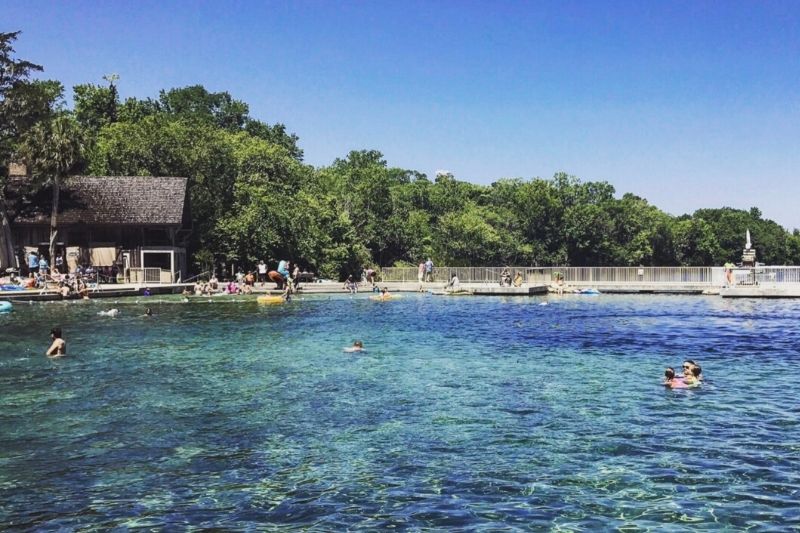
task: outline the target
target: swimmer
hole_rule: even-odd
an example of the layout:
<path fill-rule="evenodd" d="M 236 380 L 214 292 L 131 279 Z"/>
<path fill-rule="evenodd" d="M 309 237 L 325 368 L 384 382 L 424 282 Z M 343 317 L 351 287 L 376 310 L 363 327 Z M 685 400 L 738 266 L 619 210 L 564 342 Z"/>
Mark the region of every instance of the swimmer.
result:
<path fill-rule="evenodd" d="M 52 344 L 45 354 L 49 357 L 59 357 L 66 356 L 66 343 L 62 336 L 62 332 L 60 327 L 55 327 L 51 329 L 50 335 L 52 340 Z"/>
<path fill-rule="evenodd" d="M 117 309 L 109 309 L 111 310 L 97 312 L 99 313 L 97 314 L 101 316 L 115 317 L 119 314 L 119 310 Z"/>
<path fill-rule="evenodd" d="M 690 375 L 694 377 L 692 368 L 696 368 L 701 369 L 697 377 L 698 381 L 703 381 L 702 370 L 699 364 L 692 360 L 685 360 L 683 363 L 683 369 L 684 375 Z"/>
<path fill-rule="evenodd" d="M 684 370 L 684 383 L 688 386 L 699 386 L 701 382 L 700 378 L 701 374 L 701 368 L 698 366 L 692 366 L 688 371 Z"/>
<path fill-rule="evenodd" d="M 363 346 L 363 342 L 360 340 L 356 340 L 351 347 L 344 348 L 343 352 L 347 352 L 349 353 L 365 351 Z"/>
<path fill-rule="evenodd" d="M 672 388 L 686 388 L 686 384 L 678 378 L 676 378 L 674 369 L 672 367 L 668 367 L 664 373 L 665 378 L 663 384 L 665 386 Z"/>
<path fill-rule="evenodd" d="M 392 295 L 388 292 L 388 288 L 386 287 L 381 288 L 381 293 L 379 297 L 383 300 L 392 298 Z"/>
<path fill-rule="evenodd" d="M 152 317 L 153 314 L 151 308 L 147 307 L 144 314 L 145 317 Z"/>

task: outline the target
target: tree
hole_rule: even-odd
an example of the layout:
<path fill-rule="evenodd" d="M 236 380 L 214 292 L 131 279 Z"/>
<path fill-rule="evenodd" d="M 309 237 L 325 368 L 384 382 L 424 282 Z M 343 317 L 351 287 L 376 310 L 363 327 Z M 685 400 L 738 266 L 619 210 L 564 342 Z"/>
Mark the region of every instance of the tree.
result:
<path fill-rule="evenodd" d="M 12 155 L 15 151 L 18 137 L 21 116 L 27 115 L 27 106 L 19 105 L 19 99 L 10 97 L 14 93 L 21 96 L 21 86 L 26 83 L 31 72 L 44 70 L 41 66 L 27 61 L 14 58 L 14 50 L 12 45 L 21 32 L 0 32 L 0 268 L 4 269 L 11 266 L 17 266 L 14 257 L 14 249 L 7 212 L 5 194 L 5 188 Z"/>
<path fill-rule="evenodd" d="M 58 231 L 58 214 L 61 182 L 75 166 L 82 162 L 82 154 L 84 147 L 83 133 L 75 120 L 67 115 L 61 115 L 49 122 L 39 122 L 27 133 L 20 150 L 31 174 L 38 182 L 52 187 L 52 200 L 49 251 L 51 262 L 55 256 L 55 247 Z"/>
<path fill-rule="evenodd" d="M 81 84 L 73 87 L 74 97 L 74 115 L 79 124 L 85 129 L 94 134 L 104 126 L 116 122 L 118 117 L 119 98 L 115 84 L 116 75 L 110 75 L 105 78 L 110 82 L 108 87 L 91 84 Z"/>

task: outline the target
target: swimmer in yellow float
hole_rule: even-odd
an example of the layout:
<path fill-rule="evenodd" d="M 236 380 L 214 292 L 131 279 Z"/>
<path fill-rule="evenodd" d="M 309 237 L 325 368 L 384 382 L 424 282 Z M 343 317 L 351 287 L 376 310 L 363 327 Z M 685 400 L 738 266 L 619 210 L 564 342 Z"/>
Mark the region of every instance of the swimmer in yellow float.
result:
<path fill-rule="evenodd" d="M 380 295 L 372 297 L 373 300 L 380 301 L 385 301 L 394 298 L 394 296 L 389 293 L 387 287 L 382 287 Z"/>

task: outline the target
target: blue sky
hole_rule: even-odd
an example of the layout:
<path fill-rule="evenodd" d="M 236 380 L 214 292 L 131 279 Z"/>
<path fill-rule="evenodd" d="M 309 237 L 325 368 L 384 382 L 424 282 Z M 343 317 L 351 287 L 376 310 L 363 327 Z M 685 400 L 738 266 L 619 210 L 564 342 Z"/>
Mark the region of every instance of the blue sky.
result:
<path fill-rule="evenodd" d="M 362 1 L 358 2 L 86 1 L 53 2 L 0 0 L 2 31 L 23 30 L 16 44 L 17 56 L 45 65 L 45 77 L 61 80 L 68 88 L 81 82 L 101 83 L 103 74 L 118 73 L 121 96 L 156 96 L 160 89 L 201 84 L 214 91 L 226 90 L 249 105 L 253 116 L 271 123 L 280 121 L 299 136 L 309 164 L 325 165 L 355 149 L 379 149 L 391 165 L 419 170 L 433 176 L 437 169 L 448 169 L 460 179 L 486 184 L 502 177 L 549 177 L 561 170 L 588 180 L 609 180 L 620 194 L 633 191 L 673 215 L 704 207 L 760 207 L 766 216 L 790 228 L 800 227 L 800 148 L 800 2 L 543 1 L 539 2 Z"/>

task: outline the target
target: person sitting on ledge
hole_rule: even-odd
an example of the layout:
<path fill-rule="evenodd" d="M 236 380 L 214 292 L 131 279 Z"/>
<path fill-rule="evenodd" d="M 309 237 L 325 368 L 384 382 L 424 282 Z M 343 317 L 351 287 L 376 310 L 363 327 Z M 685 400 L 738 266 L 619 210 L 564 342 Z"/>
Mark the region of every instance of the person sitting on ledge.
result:
<path fill-rule="evenodd" d="M 347 279 L 344 284 L 343 289 L 346 290 L 352 294 L 358 293 L 358 287 L 352 275 L 349 275 Z"/>
<path fill-rule="evenodd" d="M 458 291 L 460 286 L 460 282 L 458 277 L 456 273 L 453 273 L 450 280 L 446 286 L 446 290 L 451 291 Z"/>

